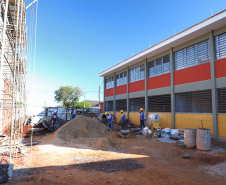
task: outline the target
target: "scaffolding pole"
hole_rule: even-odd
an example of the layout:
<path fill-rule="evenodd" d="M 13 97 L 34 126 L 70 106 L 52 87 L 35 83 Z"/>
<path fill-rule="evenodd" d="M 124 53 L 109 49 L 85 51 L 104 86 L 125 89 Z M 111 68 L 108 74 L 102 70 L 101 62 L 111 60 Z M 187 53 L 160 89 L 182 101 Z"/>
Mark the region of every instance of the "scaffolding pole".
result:
<path fill-rule="evenodd" d="M 10 163 L 12 162 L 13 152 L 12 153 L 13 145 L 13 140 L 18 139 L 22 139 L 23 127 L 26 117 L 26 77 L 27 69 L 26 71 L 27 47 L 27 40 L 26 17 L 26 0 L 0 0 L 0 8 L 2 19 L 0 19 L 0 33 L 3 33 L 0 37 L 0 49 L 1 55 L 0 74 L 0 97 L 1 101 L 0 106 L 0 135 L 4 134 L 9 136 L 10 152 Z M 17 152 L 14 146 L 14 154 Z"/>

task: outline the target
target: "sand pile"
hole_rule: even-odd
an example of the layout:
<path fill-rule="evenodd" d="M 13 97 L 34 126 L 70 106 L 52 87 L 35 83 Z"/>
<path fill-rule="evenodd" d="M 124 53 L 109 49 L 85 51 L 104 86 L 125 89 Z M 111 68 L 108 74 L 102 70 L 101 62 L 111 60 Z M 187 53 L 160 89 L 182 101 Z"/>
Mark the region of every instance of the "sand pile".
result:
<path fill-rule="evenodd" d="M 67 123 L 60 128 L 54 133 L 46 137 L 45 140 L 47 140 L 54 144 L 58 145 L 67 143 L 72 145 L 73 144 L 81 144 L 86 145 L 89 147 L 101 148 L 102 147 L 110 147 L 108 146 L 114 147 L 118 142 L 118 138 L 114 132 L 109 128 L 102 123 L 95 119 L 84 116 L 77 116 L 77 117 Z"/>

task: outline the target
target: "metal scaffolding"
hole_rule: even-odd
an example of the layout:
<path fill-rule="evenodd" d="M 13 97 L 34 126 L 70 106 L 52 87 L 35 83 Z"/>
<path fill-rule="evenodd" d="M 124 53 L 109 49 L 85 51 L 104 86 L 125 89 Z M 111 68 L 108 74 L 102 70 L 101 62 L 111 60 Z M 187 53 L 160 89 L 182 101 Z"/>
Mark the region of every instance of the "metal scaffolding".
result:
<path fill-rule="evenodd" d="M 10 138 L 9 142 L 11 146 L 10 152 L 12 148 L 12 139 L 18 138 L 22 138 L 23 128 L 23 124 L 26 118 L 26 77 L 27 73 L 26 69 L 27 51 L 27 41 L 26 18 L 26 4 L 25 0 L 0 0 L 0 17 L 0 49 L 1 55 L 0 63 L 1 61 L 0 70 L 0 85 L 1 89 L 0 94 L 1 101 L 0 106 L 0 134 L 8 135 Z M 11 158 L 11 152 L 10 153 L 10 160 Z"/>

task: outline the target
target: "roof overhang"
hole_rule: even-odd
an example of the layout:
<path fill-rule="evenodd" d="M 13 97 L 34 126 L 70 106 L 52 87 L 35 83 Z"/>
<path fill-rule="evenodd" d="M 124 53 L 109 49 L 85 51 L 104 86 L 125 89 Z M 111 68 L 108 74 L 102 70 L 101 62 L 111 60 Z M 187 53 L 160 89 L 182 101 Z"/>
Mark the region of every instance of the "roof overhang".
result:
<path fill-rule="evenodd" d="M 208 33 L 212 30 L 215 30 L 226 25 L 226 10 L 223 11 L 197 24 L 161 42 L 152 47 L 145 50 L 130 58 L 129 58 L 122 62 L 100 73 L 99 74 L 100 77 L 104 77 L 110 75 L 115 72 L 119 71 L 127 67 L 142 61 L 146 59 L 151 57 L 168 50 L 173 47 L 175 47 L 184 43 L 191 40 Z"/>

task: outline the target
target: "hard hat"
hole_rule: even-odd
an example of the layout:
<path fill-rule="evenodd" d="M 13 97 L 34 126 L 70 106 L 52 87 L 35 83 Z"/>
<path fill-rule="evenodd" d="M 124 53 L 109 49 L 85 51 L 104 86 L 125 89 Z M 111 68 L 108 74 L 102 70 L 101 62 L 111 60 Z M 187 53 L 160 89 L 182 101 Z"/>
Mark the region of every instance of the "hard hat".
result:
<path fill-rule="evenodd" d="M 144 111 L 144 109 L 142 108 L 140 108 L 140 111 Z"/>
<path fill-rule="evenodd" d="M 71 112 L 68 113 L 71 114 Z"/>
<path fill-rule="evenodd" d="M 107 113 L 109 112 L 105 112 L 105 115 L 109 114 Z"/>
<path fill-rule="evenodd" d="M 122 110 L 119 112 L 123 113 L 123 110 Z"/>

